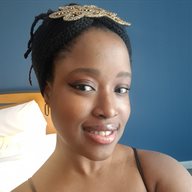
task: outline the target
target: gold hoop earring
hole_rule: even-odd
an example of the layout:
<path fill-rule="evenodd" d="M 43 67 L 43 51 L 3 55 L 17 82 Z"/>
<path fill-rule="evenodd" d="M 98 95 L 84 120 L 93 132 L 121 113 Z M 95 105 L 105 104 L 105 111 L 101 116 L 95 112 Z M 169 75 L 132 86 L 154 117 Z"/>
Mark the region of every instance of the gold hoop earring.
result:
<path fill-rule="evenodd" d="M 49 113 L 50 109 L 48 104 L 46 103 L 45 102 L 44 109 L 44 114 L 47 116 L 49 116 Z"/>

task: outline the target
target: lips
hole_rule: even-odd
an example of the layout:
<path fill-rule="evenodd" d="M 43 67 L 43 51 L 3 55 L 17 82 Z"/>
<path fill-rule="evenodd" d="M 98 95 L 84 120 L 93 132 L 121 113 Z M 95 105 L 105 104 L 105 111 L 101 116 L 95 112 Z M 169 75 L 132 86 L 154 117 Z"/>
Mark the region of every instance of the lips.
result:
<path fill-rule="evenodd" d="M 117 124 L 113 124 L 109 123 L 111 124 L 101 124 L 93 125 L 83 126 L 83 129 L 86 136 L 87 137 L 96 143 L 101 144 L 108 144 L 112 143 L 115 139 L 117 135 L 117 131 L 119 127 L 119 125 Z"/>

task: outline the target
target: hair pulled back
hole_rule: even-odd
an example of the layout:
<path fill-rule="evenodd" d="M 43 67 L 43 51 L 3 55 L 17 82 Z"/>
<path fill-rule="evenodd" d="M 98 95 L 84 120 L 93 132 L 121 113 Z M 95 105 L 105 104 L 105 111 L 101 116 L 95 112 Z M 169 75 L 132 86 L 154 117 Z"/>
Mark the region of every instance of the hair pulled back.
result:
<path fill-rule="evenodd" d="M 55 19 L 49 18 L 49 15 L 54 12 L 49 9 L 47 13 L 43 13 L 35 17 L 35 19 L 31 27 L 31 31 L 30 33 L 31 37 L 28 43 L 28 49 L 24 55 L 25 58 L 27 58 L 31 51 L 32 63 L 29 73 L 29 81 L 32 86 L 31 77 L 31 73 L 32 69 L 34 69 L 39 85 L 42 96 L 47 82 L 53 80 L 53 72 L 54 68 L 53 64 L 56 57 L 60 52 L 66 52 L 71 50 L 69 49 L 73 46 L 74 40 L 84 32 L 92 27 L 102 28 L 107 29 L 115 33 L 120 36 L 126 45 L 131 59 L 131 46 L 130 41 L 124 26 L 117 23 L 111 19 L 107 17 L 93 18 L 84 17 L 78 20 L 74 21 L 65 21 L 61 18 Z M 34 33 L 35 25 L 41 20 L 43 21 L 36 30 Z M 73 3 L 69 5 L 74 5 Z"/>

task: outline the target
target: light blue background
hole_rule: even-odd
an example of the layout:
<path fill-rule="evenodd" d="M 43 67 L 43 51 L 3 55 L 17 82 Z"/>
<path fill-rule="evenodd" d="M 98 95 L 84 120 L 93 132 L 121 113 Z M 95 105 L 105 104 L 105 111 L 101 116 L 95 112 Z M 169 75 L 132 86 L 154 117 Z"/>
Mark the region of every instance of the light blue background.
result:
<path fill-rule="evenodd" d="M 131 93 L 132 114 L 121 142 L 141 148 L 154 150 L 166 153 L 181 161 L 188 160 L 192 160 L 192 1 L 188 0 L 102 0 L 83 1 L 76 1 L 76 2 L 86 4 L 94 4 L 118 13 L 123 18 L 132 23 L 132 27 L 127 29 L 131 38 L 133 49 L 133 81 Z M 33 87 L 30 87 L 28 80 L 28 73 L 30 65 L 30 59 L 26 60 L 23 57 L 29 37 L 29 32 L 34 16 L 46 11 L 48 8 L 57 9 L 57 7 L 71 1 L 65 1 L 51 0 L 47 1 L 43 0 L 0 0 L 0 92 L 6 92 L 22 90 L 34 90 L 39 89 L 33 74 Z"/>

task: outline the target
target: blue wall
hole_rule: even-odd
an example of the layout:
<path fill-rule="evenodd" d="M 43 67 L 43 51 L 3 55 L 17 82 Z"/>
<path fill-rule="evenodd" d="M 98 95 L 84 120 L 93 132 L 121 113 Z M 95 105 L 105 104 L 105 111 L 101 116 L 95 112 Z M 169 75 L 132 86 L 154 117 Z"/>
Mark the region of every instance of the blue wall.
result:
<path fill-rule="evenodd" d="M 125 133 L 121 141 L 123 143 L 133 145 L 137 147 L 142 148 L 160 151 L 171 155 L 179 160 L 192 160 L 192 1 L 188 0 L 108 0 L 94 0 L 90 1 L 75 1 L 80 3 L 95 4 L 119 13 L 120 16 L 132 23 L 132 27 L 128 29 L 133 45 L 133 83 L 131 92 L 132 114 Z M 0 0 L 0 7 L 0 92 L 8 92 L 14 90 L 36 90 L 38 87 L 34 77 L 34 86 L 30 87 L 28 80 L 28 73 L 30 65 L 30 60 L 24 60 L 23 56 L 29 36 L 29 30 L 34 16 L 50 8 L 55 9 L 59 6 L 70 1 L 62 1 L 54 0 L 44 1 L 30 0 L 26 1 L 18 0 Z"/>

